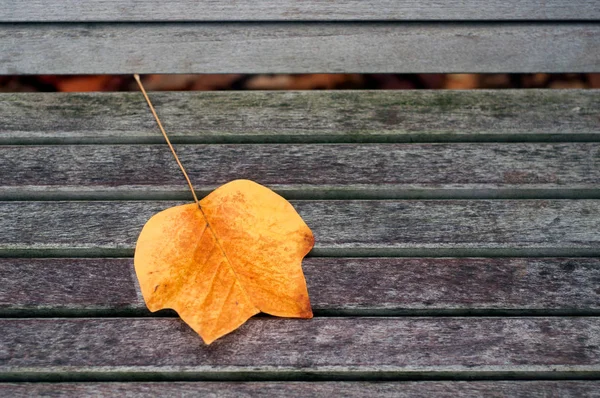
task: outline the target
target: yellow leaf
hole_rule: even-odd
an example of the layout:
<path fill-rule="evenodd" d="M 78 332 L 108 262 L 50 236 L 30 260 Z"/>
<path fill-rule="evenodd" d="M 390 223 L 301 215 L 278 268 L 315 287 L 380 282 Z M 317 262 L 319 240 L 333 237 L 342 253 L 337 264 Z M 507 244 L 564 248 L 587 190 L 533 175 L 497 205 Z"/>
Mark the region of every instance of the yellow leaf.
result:
<path fill-rule="evenodd" d="M 170 208 L 155 215 L 146 223 L 137 241 L 134 262 L 137 275 L 145 302 L 151 311 L 170 308 L 178 312 L 181 318 L 200 335 L 207 344 L 239 327 L 250 317 L 262 311 L 272 315 L 286 317 L 311 318 L 312 313 L 301 262 L 314 244 L 312 232 L 288 201 L 267 188 L 249 180 L 236 180 L 220 187 L 200 201 L 201 209 L 195 203 Z"/>

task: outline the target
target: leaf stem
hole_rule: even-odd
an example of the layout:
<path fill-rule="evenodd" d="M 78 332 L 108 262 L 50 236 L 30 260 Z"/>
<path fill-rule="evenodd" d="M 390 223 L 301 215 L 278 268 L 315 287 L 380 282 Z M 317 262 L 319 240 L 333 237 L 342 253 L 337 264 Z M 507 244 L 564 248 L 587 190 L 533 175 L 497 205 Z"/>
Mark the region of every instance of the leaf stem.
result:
<path fill-rule="evenodd" d="M 134 74 L 134 77 L 139 86 L 158 125 L 172 153 L 184 176 L 188 184 L 192 194 L 195 202 L 201 210 L 201 206 L 197 197 L 194 189 L 190 179 L 178 157 L 168 137 L 156 112 L 154 107 L 149 98 L 138 74 Z"/>

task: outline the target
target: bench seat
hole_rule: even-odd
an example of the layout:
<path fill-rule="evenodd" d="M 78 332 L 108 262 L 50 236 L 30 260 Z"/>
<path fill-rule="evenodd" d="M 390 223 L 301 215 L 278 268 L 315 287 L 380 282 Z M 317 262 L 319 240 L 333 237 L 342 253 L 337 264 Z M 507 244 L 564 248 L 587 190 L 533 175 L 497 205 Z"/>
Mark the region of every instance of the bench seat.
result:
<path fill-rule="evenodd" d="M 271 187 L 290 199 L 316 235 L 316 246 L 303 264 L 315 314 L 313 321 L 259 317 L 208 347 L 170 311 L 150 314 L 141 298 L 131 259 L 139 230 L 151 214 L 190 200 L 190 195 L 139 93 L 77 94 L 0 94 L 0 111 L 8 122 L 0 126 L 0 280 L 0 348 L 0 395 L 24 396 L 49 392 L 69 395 L 170 394 L 207 391 L 234 394 L 262 392 L 289 396 L 298 393 L 326 396 L 332 388 L 350 395 L 428 396 L 439 393 L 528 395 L 534 391 L 593 396 L 600 386 L 600 157 L 599 91 L 491 91 L 151 93 L 159 114 L 201 195 L 234 178 L 250 178 Z"/>
<path fill-rule="evenodd" d="M 307 321 L 257 316 L 232 333 L 208 346 L 171 311 L 148 312 L 141 297 L 132 262 L 136 238 L 147 219 L 160 210 L 192 199 L 141 93 L 0 93 L 0 396 L 153 396 L 190 395 L 247 396 L 522 396 L 598 397 L 600 374 L 600 90 L 370 91 L 149 93 L 200 196 L 233 179 L 248 178 L 269 186 L 291 201 L 315 233 L 316 244 L 303 265 L 316 318 Z M 353 0 L 319 1 L 114 0 L 19 2 L 0 0 L 0 75 L 182 73 L 600 73 L 600 10 L 596 0 L 444 0 Z"/>

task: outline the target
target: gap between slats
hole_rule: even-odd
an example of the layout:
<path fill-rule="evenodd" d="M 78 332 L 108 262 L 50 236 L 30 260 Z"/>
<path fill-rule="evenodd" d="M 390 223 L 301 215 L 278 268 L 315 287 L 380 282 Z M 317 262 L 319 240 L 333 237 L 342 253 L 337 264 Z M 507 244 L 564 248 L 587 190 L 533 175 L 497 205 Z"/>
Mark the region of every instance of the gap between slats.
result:
<path fill-rule="evenodd" d="M 202 136 L 189 137 L 175 136 L 170 139 L 172 143 L 182 145 L 209 144 L 349 144 L 362 143 L 366 144 L 407 143 L 571 143 L 600 142 L 600 134 L 594 133 L 546 134 L 548 135 L 523 133 L 513 134 L 499 134 L 490 133 L 485 135 L 444 133 L 443 134 L 407 133 L 392 136 L 375 134 L 362 136 L 351 136 L 315 135 L 309 136 L 289 134 L 285 135 L 252 135 Z M 0 145 L 23 146 L 52 145 L 166 145 L 161 137 L 135 137 L 131 136 L 111 137 L 68 137 L 64 138 L 56 137 L 37 137 L 33 138 L 21 137 L 0 137 Z"/>
<path fill-rule="evenodd" d="M 17 382 L 167 382 L 203 381 L 228 382 L 240 382 L 244 381 L 267 382 L 271 381 L 276 382 L 291 381 L 306 382 L 329 381 L 479 381 L 489 380 L 493 381 L 516 380 L 523 381 L 546 380 L 600 380 L 600 371 L 593 370 L 589 371 L 584 370 L 570 371 L 547 370 L 547 371 L 495 371 L 480 372 L 474 371 L 452 372 L 401 372 L 379 371 L 327 372 L 218 372 L 204 373 L 152 372 L 76 372 L 53 373 L 47 372 L 0 372 L 0 383 Z"/>
<path fill-rule="evenodd" d="M 275 189 L 274 191 L 289 200 L 440 200 L 453 199 L 457 200 L 518 199 L 528 200 L 533 199 L 600 199 L 600 188 L 548 189 L 405 189 L 361 189 L 320 188 L 311 190 L 299 189 Z M 164 191 L 156 190 L 139 192 L 131 191 L 95 191 L 73 190 L 67 192 L 49 189 L 39 190 L 30 190 L 17 188 L 9 191 L 0 190 L 0 201 L 33 201 L 37 202 L 70 201 L 189 201 L 191 194 L 186 190 L 176 190 Z M 213 190 L 195 189 L 198 197 L 205 197 Z"/>
<path fill-rule="evenodd" d="M 526 317 L 530 318 L 567 317 L 600 317 L 600 309 L 457 309 L 435 309 L 429 310 L 419 309 L 320 309 L 313 308 L 314 318 L 334 318 L 379 317 L 383 318 L 390 317 L 417 318 L 421 317 L 442 318 L 464 318 L 475 317 L 498 318 L 515 318 Z M 41 319 L 70 318 L 179 318 L 173 310 L 162 310 L 154 313 L 141 309 L 60 309 L 53 308 L 43 309 L 10 309 L 0 308 L 0 319 L 26 319 L 37 318 Z M 270 314 L 260 314 L 254 316 L 254 318 L 271 318 Z"/>
<path fill-rule="evenodd" d="M 463 248 L 339 248 L 329 248 L 313 249 L 307 256 L 308 258 L 315 257 L 354 257 L 358 258 L 365 257 L 381 258 L 386 257 L 430 257 L 434 258 L 447 257 L 465 258 L 470 257 L 495 258 L 522 257 L 600 257 L 600 248 L 570 248 L 566 247 L 542 248 L 468 248 Z M 123 248 L 68 248 L 64 249 L 43 248 L 39 249 L 0 249 L 0 258 L 59 258 L 63 257 L 80 258 L 112 258 L 133 257 L 135 249 Z"/>

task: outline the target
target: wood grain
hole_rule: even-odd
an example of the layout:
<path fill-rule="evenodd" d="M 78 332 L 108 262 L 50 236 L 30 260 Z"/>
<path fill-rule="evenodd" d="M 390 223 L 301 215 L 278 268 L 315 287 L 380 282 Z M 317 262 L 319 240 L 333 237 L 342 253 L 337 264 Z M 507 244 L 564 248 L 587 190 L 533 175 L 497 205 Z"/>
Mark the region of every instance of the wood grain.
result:
<path fill-rule="evenodd" d="M 278 23 L 208 23 L 134 24 L 128 23 L 34 24 L 20 23 L 0 25 L 0 74 L 117 74 L 150 73 L 403 73 L 600 72 L 600 26 L 595 23 L 543 24 L 535 23 L 458 23 L 438 24 L 434 23 L 350 22 L 328 23 Z"/>
<path fill-rule="evenodd" d="M 10 380 L 9 375 L 50 376 L 69 371 L 70 377 L 104 375 L 110 372 L 123 372 L 132 376 L 157 375 L 186 378 L 267 377 L 294 377 L 314 375 L 346 376 L 373 375 L 376 371 L 379 377 L 454 375 L 514 375 L 523 371 L 538 377 L 545 374 L 571 372 L 581 376 L 600 375 L 600 318 L 581 317 L 491 318 L 317 318 L 310 320 L 254 318 L 235 331 L 207 347 L 200 340 L 196 333 L 177 318 L 0 319 L 0 346 L 5 354 L 0 361 L 0 370 Z"/>
<path fill-rule="evenodd" d="M 173 142 L 177 143 L 356 142 L 491 141 L 587 141 L 600 139 L 600 126 L 597 119 L 597 111 L 600 107 L 600 90 L 488 90 L 466 91 L 367 91 L 261 92 L 152 92 L 150 96 Z M 140 93 L 0 93 L 0 114 L 5 115 L 0 126 L 0 144 L 20 144 L 163 143 L 163 139 Z"/>
<path fill-rule="evenodd" d="M 164 383 L 149 382 L 119 383 L 112 382 L 96 383 L 0 383 L 0 394 L 16 398 L 28 398 L 33 396 L 90 397 L 156 397 L 196 395 L 218 396 L 224 398 L 253 397 L 260 396 L 280 398 L 307 396 L 322 398 L 331 397 L 333 391 L 339 396 L 354 398 L 362 397 L 427 398 L 434 396 L 474 397 L 501 396 L 520 398 L 543 398 L 555 396 L 563 398 L 588 398 L 600 396 L 600 381 L 509 381 L 487 382 L 436 382 L 427 381 L 423 382 L 246 382 L 186 382 Z"/>
<path fill-rule="evenodd" d="M 600 11 L 595 0 L 576 0 L 569 2 L 557 0 L 529 0 L 525 1 L 511 0 L 489 0 L 483 3 L 476 0 L 447 0 L 442 3 L 432 0 L 337 0 L 333 3 L 315 0 L 296 1 L 248 0 L 228 1 L 206 0 L 173 0 L 167 3 L 156 0 L 147 1 L 129 0 L 59 1 L 29 1 L 25 4 L 14 0 L 0 0 L 0 22 L 62 22 L 85 21 L 262 21 L 271 20 L 279 21 L 368 20 L 420 20 L 587 20 L 600 19 Z"/>
<path fill-rule="evenodd" d="M 411 250 L 440 254 L 436 249 L 470 250 L 487 249 L 511 250 L 509 255 L 517 256 L 520 249 L 546 256 L 596 254 L 600 243 L 600 200 L 423 200 L 356 201 L 332 200 L 328 201 L 291 201 L 313 231 L 316 239 L 314 254 L 331 254 L 343 252 L 347 255 L 374 253 L 381 257 L 389 253 L 411 255 Z M 83 202 L 0 202 L 0 251 L 45 250 L 86 249 L 96 250 L 109 249 L 130 255 L 142 226 L 155 213 L 183 202 L 153 201 L 111 201 Z"/>
<path fill-rule="evenodd" d="M 600 310 L 600 258 L 320 258 L 309 258 L 302 261 L 313 308 L 317 314 L 386 314 L 467 313 L 474 310 L 487 310 L 493 312 L 532 313 L 539 312 L 582 313 Z M 3 288 L 0 292 L 0 314 L 7 316 L 14 314 L 33 316 L 102 314 L 121 313 L 149 315 L 139 290 L 132 259 L 59 258 L 55 259 L 0 258 L 0 278 L 3 282 Z M 368 288 L 357 288 L 357 283 Z"/>
<path fill-rule="evenodd" d="M 597 143 L 521 144 L 370 144 L 322 145 L 291 144 L 269 145 L 179 145 L 176 150 L 195 187 L 204 194 L 229 181 L 236 179 L 250 179 L 283 193 L 302 191 L 307 195 L 332 195 L 337 193 L 350 198 L 353 194 L 392 197 L 395 193 L 451 190 L 474 195 L 484 191 L 539 190 L 600 191 L 600 147 Z M 140 199 L 152 193 L 181 193 L 185 199 L 189 194 L 185 180 L 166 145 L 88 145 L 63 146 L 0 146 L 0 196 L 8 199 L 24 197 L 28 195 L 79 194 L 83 192 L 91 198 L 97 193 L 137 195 Z"/>

